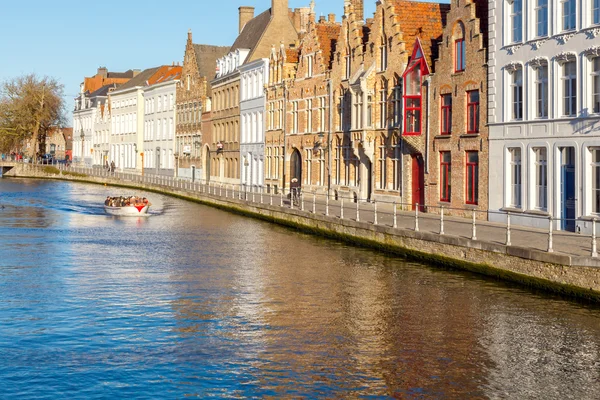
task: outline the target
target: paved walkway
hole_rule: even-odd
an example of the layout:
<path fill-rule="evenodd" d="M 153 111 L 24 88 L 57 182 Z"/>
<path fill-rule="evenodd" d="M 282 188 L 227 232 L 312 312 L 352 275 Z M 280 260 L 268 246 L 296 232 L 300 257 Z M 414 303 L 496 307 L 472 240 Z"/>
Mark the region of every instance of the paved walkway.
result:
<path fill-rule="evenodd" d="M 120 180 L 161 186 L 202 193 L 209 191 L 211 195 L 232 198 L 246 198 L 248 202 L 278 205 L 282 203 L 281 195 L 275 195 L 245 192 L 241 192 L 232 185 L 214 186 L 209 187 L 201 184 L 175 180 L 168 177 L 114 173 L 114 177 Z M 592 257 L 592 236 L 561 231 L 553 231 L 552 238 L 553 253 L 579 257 Z M 512 224 L 510 231 L 510 245 L 547 252 L 549 244 L 549 231 Z M 504 245 L 507 240 L 507 225 L 485 221 L 477 220 L 475 226 L 477 240 Z M 444 216 L 444 234 L 466 238 L 473 238 L 473 219 Z M 441 223 L 439 214 L 419 212 L 418 231 L 440 233 Z M 326 214 L 326 196 L 307 194 L 304 197 L 304 211 L 308 213 Z M 377 225 L 394 227 L 394 205 L 390 203 L 377 203 Z M 415 230 L 415 211 L 402 211 L 396 210 L 396 224 L 398 228 Z M 358 219 L 362 222 L 375 223 L 375 204 L 360 202 Z M 344 199 L 343 219 L 357 220 L 357 205 L 349 199 Z M 341 200 L 329 200 L 328 216 L 342 218 Z M 105 169 L 82 169 L 72 168 L 72 170 L 98 176 L 108 176 Z M 283 207 L 292 208 L 289 200 L 284 196 Z M 297 210 L 302 208 L 302 201 L 292 207 Z"/>

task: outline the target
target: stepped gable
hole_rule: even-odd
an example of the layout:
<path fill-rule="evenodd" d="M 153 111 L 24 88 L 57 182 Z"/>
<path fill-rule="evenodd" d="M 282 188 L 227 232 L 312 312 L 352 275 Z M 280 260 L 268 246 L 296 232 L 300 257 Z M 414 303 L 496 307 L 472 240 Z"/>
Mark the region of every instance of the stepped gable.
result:
<path fill-rule="evenodd" d="M 443 27 L 446 22 L 446 16 L 450 9 L 450 4 L 446 4 L 400 0 L 393 0 L 394 10 L 399 23 L 405 45 L 406 51 L 411 52 L 417 37 L 420 39 L 425 57 L 430 68 L 433 68 L 433 62 L 437 57 L 438 48 L 437 44 L 441 39 L 443 31 Z"/>

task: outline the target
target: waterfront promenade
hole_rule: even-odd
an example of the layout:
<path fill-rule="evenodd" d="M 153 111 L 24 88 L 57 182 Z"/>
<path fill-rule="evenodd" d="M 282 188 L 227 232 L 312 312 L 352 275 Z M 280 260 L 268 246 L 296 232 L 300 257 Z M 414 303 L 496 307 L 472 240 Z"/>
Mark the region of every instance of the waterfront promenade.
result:
<path fill-rule="evenodd" d="M 339 197 L 335 199 L 318 193 L 304 192 L 295 205 L 290 201 L 288 193 L 269 193 L 253 192 L 242 186 L 185 181 L 163 176 L 120 173 L 110 173 L 102 169 L 69 168 L 60 175 L 55 174 L 48 167 L 26 165 L 14 170 L 14 176 L 46 177 L 79 180 L 141 188 L 188 198 L 283 224 L 317 232 L 328 236 L 372 245 L 407 256 L 453 267 L 463 268 L 543 287 L 549 282 L 561 286 L 557 291 L 561 292 L 584 291 L 584 297 L 600 298 L 600 260 L 595 253 L 595 237 L 590 235 L 488 222 L 480 219 L 452 217 L 446 215 L 442 218 L 440 213 L 418 212 L 407 205 L 390 203 L 356 202 L 349 198 Z M 545 281 L 539 285 L 535 280 Z"/>

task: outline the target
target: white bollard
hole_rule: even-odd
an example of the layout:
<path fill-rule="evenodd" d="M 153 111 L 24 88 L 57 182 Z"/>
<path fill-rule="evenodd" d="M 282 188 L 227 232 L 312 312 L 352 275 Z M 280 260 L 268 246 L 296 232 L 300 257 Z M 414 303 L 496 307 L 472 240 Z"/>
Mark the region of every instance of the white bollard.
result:
<path fill-rule="evenodd" d="M 280 206 L 283 207 L 283 190 L 281 190 L 280 193 Z"/>
<path fill-rule="evenodd" d="M 416 203 L 415 206 L 415 222 L 414 229 L 417 233 L 419 230 L 419 203 Z"/>
<path fill-rule="evenodd" d="M 509 211 L 507 214 L 507 218 L 506 237 L 506 241 L 505 245 L 507 246 L 511 246 L 511 215 Z"/>
<path fill-rule="evenodd" d="M 440 216 L 440 230 L 439 234 L 442 235 L 444 235 L 445 234 L 444 229 L 444 206 L 441 207 Z"/>
<path fill-rule="evenodd" d="M 476 212 L 474 209 L 472 212 L 472 240 L 477 240 L 476 227 Z"/>
<path fill-rule="evenodd" d="M 378 225 L 378 204 L 375 200 L 373 201 L 374 205 L 374 225 Z"/>
<path fill-rule="evenodd" d="M 397 205 L 395 201 L 393 204 L 393 228 L 396 229 L 397 227 Z"/>
<path fill-rule="evenodd" d="M 553 222 L 551 214 L 548 218 L 549 218 L 549 222 L 548 241 L 548 247 L 547 252 L 552 253 L 554 252 L 553 245 Z"/>
<path fill-rule="evenodd" d="M 340 219 L 344 219 L 344 199 L 345 198 L 341 197 L 340 218 Z"/>
<path fill-rule="evenodd" d="M 329 216 L 329 191 L 326 196 L 326 206 L 325 215 L 328 216 Z"/>
<path fill-rule="evenodd" d="M 313 192 L 313 196 L 312 213 L 315 214 L 316 214 L 316 192 L 317 191 Z"/>
<path fill-rule="evenodd" d="M 592 221 L 592 250 L 591 255 L 593 258 L 597 258 L 598 256 L 596 238 L 596 219 L 595 217 Z"/>
<path fill-rule="evenodd" d="M 359 222 L 360 222 L 360 212 L 359 205 L 360 203 L 357 198 L 356 205 L 356 221 Z"/>

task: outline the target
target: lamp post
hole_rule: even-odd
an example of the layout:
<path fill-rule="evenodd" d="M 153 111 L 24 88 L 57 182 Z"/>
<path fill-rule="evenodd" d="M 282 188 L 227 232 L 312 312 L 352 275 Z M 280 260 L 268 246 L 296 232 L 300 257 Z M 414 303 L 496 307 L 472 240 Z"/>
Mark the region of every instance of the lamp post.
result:
<path fill-rule="evenodd" d="M 244 181 L 245 179 L 244 186 L 244 191 L 245 195 L 244 196 L 246 201 L 247 199 L 247 189 L 248 173 L 248 169 L 249 163 L 248 158 L 245 157 L 244 160 Z"/>
<path fill-rule="evenodd" d="M 179 152 L 175 152 L 174 155 L 176 162 L 176 166 L 175 177 L 178 177 L 179 161 Z"/>

